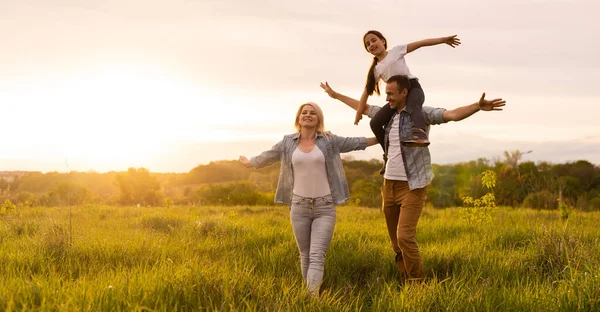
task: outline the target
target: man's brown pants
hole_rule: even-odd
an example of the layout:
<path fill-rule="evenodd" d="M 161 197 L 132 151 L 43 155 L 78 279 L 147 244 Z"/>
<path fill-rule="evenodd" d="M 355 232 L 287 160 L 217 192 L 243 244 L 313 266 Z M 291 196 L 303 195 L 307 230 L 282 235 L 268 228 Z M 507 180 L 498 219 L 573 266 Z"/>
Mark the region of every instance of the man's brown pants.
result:
<path fill-rule="evenodd" d="M 401 274 L 405 274 L 407 279 L 421 279 L 425 277 L 423 265 L 416 239 L 416 229 L 425 201 L 427 192 L 425 188 L 410 190 L 407 181 L 390 180 L 384 179 L 382 190 L 382 195 L 383 203 L 382 208 L 384 213 L 389 234 L 393 249 L 399 256 L 396 257 L 398 268 Z"/>

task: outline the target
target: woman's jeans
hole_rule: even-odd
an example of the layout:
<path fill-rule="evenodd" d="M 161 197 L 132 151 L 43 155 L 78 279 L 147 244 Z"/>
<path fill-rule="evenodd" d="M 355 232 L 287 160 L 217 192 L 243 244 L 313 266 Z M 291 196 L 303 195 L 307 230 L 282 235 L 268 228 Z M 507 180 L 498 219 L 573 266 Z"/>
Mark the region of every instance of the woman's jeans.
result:
<path fill-rule="evenodd" d="M 303 279 L 306 283 L 310 292 L 314 295 L 318 295 L 319 289 L 323 279 L 325 255 L 331 241 L 334 229 L 336 218 L 336 211 L 332 196 L 328 195 L 323 197 L 312 198 L 299 196 L 294 194 L 292 199 L 290 217 L 292 226 L 300 254 L 302 273 Z"/>

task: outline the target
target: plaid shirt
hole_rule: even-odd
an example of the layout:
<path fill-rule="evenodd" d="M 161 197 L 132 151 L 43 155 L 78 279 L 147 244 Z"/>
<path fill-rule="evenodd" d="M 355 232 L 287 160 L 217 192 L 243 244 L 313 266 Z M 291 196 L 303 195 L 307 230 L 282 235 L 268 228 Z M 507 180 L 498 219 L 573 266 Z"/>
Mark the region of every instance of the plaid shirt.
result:
<path fill-rule="evenodd" d="M 367 146 L 367 142 L 365 137 L 343 137 L 331 134 L 325 135 L 321 133 L 316 133 L 316 145 L 324 155 L 326 164 L 327 176 L 332 196 L 336 205 L 342 204 L 350 198 L 348 186 L 340 155 L 342 153 L 358 150 L 364 150 Z M 290 205 L 292 196 L 294 181 L 292 163 L 292 155 L 298 145 L 299 133 L 285 135 L 283 140 L 276 144 L 271 149 L 251 158 L 250 162 L 257 169 L 270 165 L 281 160 L 280 172 L 275 197 L 275 202 L 283 204 Z"/>
<path fill-rule="evenodd" d="M 425 187 L 430 184 L 434 176 L 431 164 L 431 157 L 428 147 L 406 147 L 400 144 L 400 147 L 410 190 L 413 190 Z M 434 125 L 446 123 L 443 118 L 443 113 L 446 109 L 423 106 L 422 109 L 426 125 L 426 131 L 429 136 L 430 125 Z M 408 112 L 404 108 L 400 113 L 399 123 L 400 137 L 406 137 L 410 135 L 413 123 Z M 386 154 L 389 144 L 389 133 L 394 119 L 392 118 L 385 128 Z M 368 112 L 368 115 L 371 119 L 381 108 L 377 106 L 371 106 Z"/>

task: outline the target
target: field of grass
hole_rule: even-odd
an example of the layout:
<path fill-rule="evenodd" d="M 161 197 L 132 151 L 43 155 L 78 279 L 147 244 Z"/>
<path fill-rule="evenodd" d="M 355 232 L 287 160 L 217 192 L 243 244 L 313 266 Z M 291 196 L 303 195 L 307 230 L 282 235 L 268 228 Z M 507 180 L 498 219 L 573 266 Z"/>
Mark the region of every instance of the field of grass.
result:
<path fill-rule="evenodd" d="M 571 213 L 567 221 L 562 220 L 557 211 L 540 211 L 500 208 L 494 214 L 491 223 L 468 223 L 462 220 L 459 209 L 425 209 L 418 228 L 418 237 L 428 277 L 425 283 L 403 285 L 399 282 L 382 215 L 379 210 L 340 206 L 333 241 L 326 258 L 325 276 L 321 297 L 313 300 L 302 285 L 298 254 L 289 220 L 288 207 L 179 207 L 163 208 L 96 206 L 73 207 L 70 220 L 69 208 L 25 208 L 0 217 L 0 311 L 7 311 L 114 311 L 262 310 L 323 311 L 521 311 L 600 311 L 600 213 Z"/>

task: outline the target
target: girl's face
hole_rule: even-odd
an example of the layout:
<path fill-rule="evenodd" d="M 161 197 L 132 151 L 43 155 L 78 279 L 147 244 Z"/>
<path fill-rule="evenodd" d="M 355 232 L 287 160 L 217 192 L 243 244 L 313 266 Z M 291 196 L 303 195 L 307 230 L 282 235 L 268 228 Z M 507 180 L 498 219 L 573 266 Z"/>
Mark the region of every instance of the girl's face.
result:
<path fill-rule="evenodd" d="M 380 38 L 374 34 L 367 34 L 364 38 L 364 45 L 368 52 L 375 56 L 378 56 L 385 52 L 385 41 Z"/>

